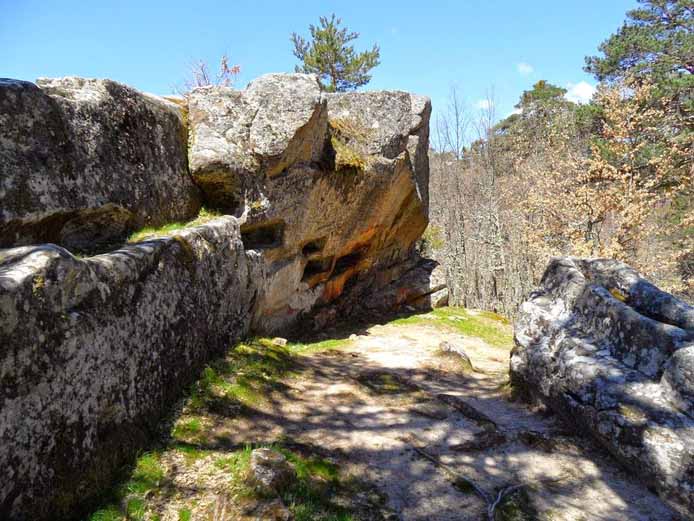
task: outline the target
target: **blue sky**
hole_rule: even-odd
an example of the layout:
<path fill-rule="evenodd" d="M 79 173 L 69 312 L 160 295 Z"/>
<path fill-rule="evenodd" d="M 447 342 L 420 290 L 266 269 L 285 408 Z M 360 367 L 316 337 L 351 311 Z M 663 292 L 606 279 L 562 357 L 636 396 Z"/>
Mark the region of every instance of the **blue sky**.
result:
<path fill-rule="evenodd" d="M 41 77 L 64 76 L 109 77 L 152 93 L 167 94 L 184 77 L 187 65 L 196 58 L 215 62 L 224 51 L 243 69 L 237 85 L 241 86 L 265 72 L 292 71 L 296 61 L 291 52 L 290 32 L 307 33 L 308 24 L 317 22 L 319 15 L 336 12 L 352 30 L 362 33 L 357 48 L 377 42 L 381 49 L 381 65 L 375 69 L 368 89 L 399 89 L 430 95 L 435 108 L 443 106 L 451 85 L 456 85 L 473 110 L 493 90 L 496 115 L 502 118 L 511 112 L 521 93 L 539 79 L 589 92 L 584 82 L 595 84 L 594 80 L 582 71 L 584 55 L 596 53 L 598 44 L 621 26 L 627 10 L 636 7 L 636 0 L 497 0 L 299 1 L 123 0 L 117 1 L 81 0 L 0 0 L 0 76 L 31 80 Z"/>

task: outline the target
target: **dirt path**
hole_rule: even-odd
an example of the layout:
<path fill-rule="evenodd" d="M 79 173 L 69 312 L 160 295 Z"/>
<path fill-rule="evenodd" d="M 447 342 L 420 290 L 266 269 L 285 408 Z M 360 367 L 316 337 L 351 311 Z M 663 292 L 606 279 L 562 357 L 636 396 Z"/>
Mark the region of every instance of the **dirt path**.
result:
<path fill-rule="evenodd" d="M 300 369 L 277 385 L 267 399 L 258 403 L 251 414 L 229 415 L 202 421 L 207 443 L 218 447 L 285 442 L 317 448 L 335 457 L 349 472 L 373 483 L 382 494 L 395 519 L 406 521 L 486 520 L 488 504 L 470 487 L 470 481 L 492 500 L 506 487 L 526 485 L 505 501 L 496 519 L 513 520 L 637 520 L 665 521 L 678 518 L 658 498 L 620 470 L 612 460 L 586 442 L 565 431 L 552 416 L 533 411 L 525 405 L 510 400 L 507 379 L 509 342 L 495 346 L 473 334 L 462 334 L 432 314 L 363 329 L 338 349 L 300 356 Z M 465 349 L 474 369 L 466 368 L 457 356 L 441 353 L 442 341 Z M 485 328 L 493 322 L 469 312 L 452 320 L 481 320 Z M 192 498 L 179 495 L 177 507 Z M 496 324 L 505 336 L 509 334 L 508 326 Z M 167 469 L 178 460 L 168 456 Z M 176 479 L 194 472 L 187 470 Z"/>
<path fill-rule="evenodd" d="M 477 495 L 452 484 L 451 474 L 425 457 L 431 455 L 455 472 L 472 480 L 491 496 L 504 487 L 526 483 L 530 505 L 525 505 L 526 517 L 509 517 L 515 519 L 533 518 L 552 520 L 673 520 L 673 513 L 654 495 L 629 478 L 610 461 L 579 438 L 572 437 L 551 417 L 544 417 L 508 399 L 507 376 L 509 345 L 497 348 L 474 336 L 465 336 L 439 324 L 435 317 L 429 316 L 430 326 L 424 317 L 413 324 L 396 323 L 371 327 L 351 340 L 346 348 L 311 355 L 303 359 L 307 369 L 301 377 L 288 380 L 289 390 L 268 408 L 263 422 L 252 422 L 231 438 L 271 441 L 281 437 L 343 453 L 357 473 L 369 476 L 388 497 L 388 505 L 404 520 L 484 520 L 487 506 Z M 438 345 L 445 341 L 464 348 L 475 370 L 464 372 L 455 356 L 442 356 Z M 494 425 L 476 418 L 476 413 L 489 418 Z"/>

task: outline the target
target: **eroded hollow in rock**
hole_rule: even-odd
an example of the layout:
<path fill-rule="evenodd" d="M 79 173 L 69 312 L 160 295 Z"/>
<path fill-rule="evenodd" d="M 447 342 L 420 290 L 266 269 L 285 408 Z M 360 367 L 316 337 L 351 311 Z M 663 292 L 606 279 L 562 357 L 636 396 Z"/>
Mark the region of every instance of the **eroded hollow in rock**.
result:
<path fill-rule="evenodd" d="M 344 273 L 350 269 L 355 268 L 364 257 L 366 252 L 366 246 L 350 253 L 339 258 L 336 263 L 333 271 L 333 275 L 339 275 Z"/>
<path fill-rule="evenodd" d="M 327 257 L 325 258 L 320 258 L 309 260 L 305 267 L 302 278 L 302 282 L 308 282 L 315 281 L 317 279 L 327 278 L 330 274 L 334 257 Z"/>
<path fill-rule="evenodd" d="M 75 253 L 86 254 L 104 253 L 120 246 L 126 239 L 129 233 L 136 228 L 137 218 L 131 211 L 116 204 L 108 203 L 99 207 L 53 213 L 35 221 L 24 222 L 17 220 L 6 223 L 0 223 L 0 248 L 6 248 L 44 243 L 52 243 L 63 247 Z"/>
<path fill-rule="evenodd" d="M 241 233 L 243 244 L 246 249 L 267 249 L 281 247 L 283 244 L 284 231 L 285 227 L 285 222 L 281 220 L 252 225 L 245 225 L 241 227 Z"/>
<path fill-rule="evenodd" d="M 215 164 L 209 165 L 206 170 L 197 172 L 193 177 L 194 182 L 203 192 L 206 205 L 211 208 L 232 215 L 237 215 L 243 207 L 244 200 L 238 174 L 230 171 L 226 166 Z"/>
<path fill-rule="evenodd" d="M 302 254 L 305 256 L 310 256 L 321 252 L 325 246 L 327 239 L 325 236 L 320 238 L 309 241 L 303 245 L 302 250 Z"/>

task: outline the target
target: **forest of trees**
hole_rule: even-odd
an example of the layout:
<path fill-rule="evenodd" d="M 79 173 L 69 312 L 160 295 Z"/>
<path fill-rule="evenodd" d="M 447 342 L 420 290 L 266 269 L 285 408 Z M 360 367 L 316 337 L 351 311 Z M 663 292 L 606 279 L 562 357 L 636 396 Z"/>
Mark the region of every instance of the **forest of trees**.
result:
<path fill-rule="evenodd" d="M 564 99 L 565 90 L 541 80 L 520 97 L 516 113 L 496 124 L 492 100 L 480 118 L 471 118 L 457 90 L 452 90 L 448 106 L 432 130 L 436 152 L 431 154 L 431 222 L 423 246 L 446 266 L 452 304 L 489 309 L 513 316 L 522 300 L 534 288 L 550 256 L 565 255 L 614 257 L 630 264 L 660 286 L 690 300 L 694 299 L 694 62 L 694 3 L 690 0 L 641 0 L 640 8 L 629 12 L 624 26 L 599 47 L 602 55 L 586 58 L 586 68 L 600 83 L 591 104 L 579 105 Z"/>

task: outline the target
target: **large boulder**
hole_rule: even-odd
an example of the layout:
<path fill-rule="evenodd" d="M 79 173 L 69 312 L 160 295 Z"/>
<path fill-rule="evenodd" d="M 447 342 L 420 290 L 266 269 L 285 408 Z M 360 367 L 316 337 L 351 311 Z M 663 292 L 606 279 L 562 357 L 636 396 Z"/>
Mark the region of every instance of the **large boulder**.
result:
<path fill-rule="evenodd" d="M 257 253 L 244 251 L 237 219 L 226 216 L 200 227 L 184 230 L 177 237 L 160 238 L 81 260 L 54 244 L 0 250 L 0 470 L 0 520 L 54 520 L 74 517 L 74 509 L 87 508 L 93 498 L 105 492 L 118 469 L 138 452 L 157 430 L 157 422 L 207 360 L 229 348 L 234 342 L 248 333 L 258 290 L 262 286 L 263 268 Z"/>
<path fill-rule="evenodd" d="M 190 150 L 190 166 L 192 175 L 211 205 L 231 213 L 237 212 L 242 206 L 249 190 L 257 195 L 256 183 L 262 182 L 262 176 L 274 177 L 293 163 L 317 161 L 322 156 L 327 127 L 325 105 L 321 97 L 320 86 L 315 76 L 299 74 L 268 74 L 250 83 L 243 92 L 228 87 L 212 86 L 196 89 L 189 97 Z"/>
<path fill-rule="evenodd" d="M 111 80 L 72 78 L 38 79 L 37 85 L 24 81 L 0 79 L 0 213 L 0 248 L 49 242 L 80 250 L 96 249 L 123 239 L 134 228 L 184 220 L 195 214 L 200 206 L 199 193 L 188 174 L 186 151 L 186 131 L 182 109 L 174 103 L 142 93 Z"/>
<path fill-rule="evenodd" d="M 409 262 L 414 245 L 427 225 L 428 148 L 428 125 L 431 108 L 428 98 L 401 92 L 321 94 L 316 76 L 297 74 L 274 74 L 260 77 L 242 91 L 221 87 L 209 87 L 195 90 L 190 97 L 190 139 L 189 162 L 192 175 L 212 203 L 245 219 L 242 231 L 247 248 L 262 250 L 268 273 L 265 291 L 258 308 L 255 327 L 264 332 L 282 329 L 310 310 L 330 304 L 358 279 L 369 279 L 358 287 L 388 284 L 404 271 L 393 267 Z"/>
<path fill-rule="evenodd" d="M 511 357 L 511 374 L 514 384 L 539 399 L 577 428 L 595 439 L 676 507 L 692 513 L 694 505 L 694 308 L 653 286 L 632 269 L 618 261 L 557 258 L 552 260 L 543 277 L 540 288 L 521 307 L 515 326 L 515 347 Z"/>

